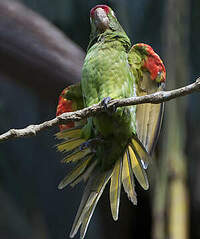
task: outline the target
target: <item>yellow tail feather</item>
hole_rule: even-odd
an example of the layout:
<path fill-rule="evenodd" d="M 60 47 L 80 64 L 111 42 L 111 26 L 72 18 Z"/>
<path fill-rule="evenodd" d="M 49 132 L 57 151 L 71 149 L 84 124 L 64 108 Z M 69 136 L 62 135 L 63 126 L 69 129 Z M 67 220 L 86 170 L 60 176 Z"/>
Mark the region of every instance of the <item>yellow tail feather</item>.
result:
<path fill-rule="evenodd" d="M 70 139 L 61 143 L 57 145 L 57 149 L 61 152 L 71 151 L 72 150 L 76 148 L 85 142 L 85 140 L 81 138 L 72 138 L 74 139 Z"/>
<path fill-rule="evenodd" d="M 113 218 L 115 221 L 118 220 L 119 207 L 120 201 L 121 186 L 122 176 L 122 159 L 118 160 L 117 160 L 115 164 L 111 178 L 110 189 L 110 202 L 111 210 Z"/>
<path fill-rule="evenodd" d="M 82 223 L 80 233 L 80 239 L 84 239 L 89 223 L 91 218 L 93 214 L 97 204 L 103 192 L 106 185 L 110 178 L 110 175 L 109 178 L 107 178 L 104 182 L 104 183 L 101 188 L 101 189 L 98 194 L 96 198 L 95 198 L 93 203 L 84 215 L 82 221 Z"/>
<path fill-rule="evenodd" d="M 96 192 L 89 192 L 90 194 L 86 196 L 83 195 L 83 197 L 80 205 L 76 216 L 73 224 L 72 229 L 70 233 L 70 238 L 73 238 L 77 232 L 83 221 L 84 217 L 88 211 L 89 211 L 90 207 L 97 196 L 99 194 Z"/>
<path fill-rule="evenodd" d="M 63 130 L 57 133 L 56 136 L 58 139 L 65 139 L 80 138 L 81 136 L 81 131 L 82 133 L 81 129 L 83 128 L 79 127 L 74 127 L 76 128 L 72 128 L 65 130 Z"/>
<path fill-rule="evenodd" d="M 75 180 L 81 175 L 83 174 L 86 169 L 92 158 L 92 155 L 88 156 L 90 157 L 86 157 L 72 169 L 70 173 L 61 181 L 58 187 L 60 189 L 62 189 Z"/>
<path fill-rule="evenodd" d="M 128 148 L 131 164 L 133 172 L 138 181 L 142 187 L 146 190 L 149 188 L 149 185 L 147 177 L 145 170 L 144 170 L 139 157 L 136 156 L 138 156 L 136 151 L 134 151 L 132 147 L 129 144 Z"/>
<path fill-rule="evenodd" d="M 80 232 L 80 239 L 83 239 L 85 236 L 89 223 L 94 211 L 96 206 L 95 202 L 98 202 L 97 201 L 96 199 L 95 201 L 88 211 L 87 212 L 84 216 L 84 218 L 83 218 L 81 227 Z"/>
<path fill-rule="evenodd" d="M 130 159 L 128 155 L 128 152 L 125 152 L 123 158 L 122 176 L 122 182 L 124 189 L 127 194 L 129 199 L 131 200 L 134 205 L 137 205 L 137 196 L 135 190 L 135 186 L 133 173 L 131 164 Z"/>
<path fill-rule="evenodd" d="M 65 157 L 65 158 L 60 161 L 63 163 L 76 162 L 81 159 L 85 157 L 86 156 L 91 153 L 91 150 L 88 148 L 86 148 L 86 149 L 73 152 Z"/>
<path fill-rule="evenodd" d="M 131 141 L 134 148 L 138 154 L 141 160 L 142 165 L 145 170 L 147 168 L 150 161 L 150 157 L 151 158 L 149 154 L 148 153 L 145 148 L 139 140 L 139 139 L 134 136 L 133 137 Z"/>
<path fill-rule="evenodd" d="M 77 178 L 74 182 L 69 185 L 72 187 L 73 187 L 83 180 L 85 183 L 88 179 L 90 175 L 91 177 L 91 174 L 95 167 L 96 167 L 97 161 L 94 161 L 93 159 L 93 161 L 88 167 L 84 173 Z M 93 155 L 92 156 L 93 158 Z"/>
<path fill-rule="evenodd" d="M 91 177 L 90 177 L 85 189 L 80 205 L 71 230 L 70 237 L 73 238 L 77 232 L 81 224 L 83 223 L 82 233 L 84 237 L 84 235 L 87 228 L 87 226 L 96 206 L 97 203 L 105 187 L 111 176 L 112 171 L 111 170 L 104 172 L 100 171 L 99 169 L 95 169 L 92 173 Z"/>

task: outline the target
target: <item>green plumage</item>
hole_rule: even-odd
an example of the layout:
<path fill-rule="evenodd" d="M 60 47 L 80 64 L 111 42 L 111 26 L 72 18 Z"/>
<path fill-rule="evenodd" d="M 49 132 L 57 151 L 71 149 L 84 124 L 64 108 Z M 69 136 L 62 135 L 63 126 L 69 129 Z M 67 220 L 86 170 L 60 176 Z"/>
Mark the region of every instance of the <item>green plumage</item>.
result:
<path fill-rule="evenodd" d="M 152 151 L 155 138 L 157 138 L 156 128 L 159 128 L 160 122 L 158 115 L 160 109 L 149 104 L 149 108 L 147 108 L 148 117 L 146 117 L 146 108 L 139 106 L 120 107 L 112 111 L 108 110 L 88 119 L 78 127 L 73 128 L 61 132 L 56 136 L 65 141 L 58 145 L 58 149 L 66 154 L 63 162 L 67 163 L 71 162 L 75 163 L 74 169 L 67 175 L 59 185 L 60 190 L 70 183 L 73 186 L 82 180 L 87 181 L 87 185 L 82 198 L 70 235 L 70 237 L 74 237 L 80 226 L 80 239 L 84 238 L 88 225 L 98 201 L 107 183 L 111 178 L 110 191 L 110 202 L 112 215 L 114 220 L 118 220 L 121 186 L 122 185 L 130 200 L 137 205 L 137 198 L 135 190 L 135 180 L 134 175 L 142 187 L 147 191 L 149 184 L 145 170 L 149 162 L 149 155 L 146 150 Z M 82 77 L 80 87 L 77 92 L 82 92 L 83 100 L 82 104 L 85 108 L 103 101 L 107 98 L 118 99 L 133 97 L 141 94 L 144 85 L 145 90 L 150 85 L 156 86 L 154 92 L 158 89 L 156 84 L 149 77 L 150 73 L 143 67 L 146 52 L 139 51 L 145 47 L 137 46 L 137 50 L 131 47 L 130 40 L 118 22 L 112 10 L 104 4 L 91 9 L 91 31 L 90 40 L 82 71 Z M 68 94 L 73 103 L 77 103 L 76 92 L 69 91 Z M 152 113 L 156 112 L 156 118 L 154 122 Z"/>
<path fill-rule="evenodd" d="M 104 98 L 109 97 L 113 99 L 127 98 L 136 95 L 135 80 L 128 63 L 128 57 L 127 50 L 130 45 L 130 42 L 127 36 L 124 32 L 111 32 L 109 29 L 100 35 L 97 42 L 91 46 L 86 56 L 83 67 L 81 84 L 85 105 L 86 107 L 97 103 L 103 100 Z M 107 141 L 103 146 L 105 152 L 104 155 L 98 155 L 101 160 L 101 164 L 104 168 L 109 169 L 121 155 L 122 155 L 128 140 L 135 131 L 135 113 L 136 107 L 132 106 L 130 107 L 124 107 L 118 108 L 116 112 L 113 112 L 110 116 L 108 113 L 104 113 L 98 116 L 93 118 L 93 123 L 98 133 L 102 135 Z M 102 152 L 102 145 L 99 150 Z"/>

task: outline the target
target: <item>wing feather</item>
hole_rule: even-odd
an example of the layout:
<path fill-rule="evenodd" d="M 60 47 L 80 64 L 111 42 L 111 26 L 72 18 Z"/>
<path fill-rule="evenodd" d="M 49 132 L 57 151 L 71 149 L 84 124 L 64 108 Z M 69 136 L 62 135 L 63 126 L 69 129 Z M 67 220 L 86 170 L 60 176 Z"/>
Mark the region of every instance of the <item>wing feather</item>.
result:
<path fill-rule="evenodd" d="M 137 96 L 142 96 L 153 93 L 157 92 L 164 89 L 166 76 L 166 71 L 163 63 L 159 56 L 157 55 L 149 45 L 142 43 L 137 44 L 133 45 L 129 52 L 128 57 L 131 70 L 136 79 L 137 83 Z M 136 132 L 139 139 L 146 149 L 151 156 L 152 154 L 158 138 L 162 121 L 162 117 L 164 108 L 164 104 L 149 104 L 143 104 L 137 105 L 136 110 Z"/>
<path fill-rule="evenodd" d="M 155 146 L 160 132 L 160 130 L 164 108 L 164 103 L 160 104 L 142 104 L 137 106 L 136 113 L 136 127 L 137 135 L 139 139 L 142 143 L 151 156 L 152 154 Z"/>

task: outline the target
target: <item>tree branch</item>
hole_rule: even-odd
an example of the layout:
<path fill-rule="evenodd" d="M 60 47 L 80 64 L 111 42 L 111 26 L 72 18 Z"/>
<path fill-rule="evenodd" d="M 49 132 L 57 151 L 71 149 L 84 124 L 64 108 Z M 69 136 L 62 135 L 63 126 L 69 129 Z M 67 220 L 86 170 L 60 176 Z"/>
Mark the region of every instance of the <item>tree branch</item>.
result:
<path fill-rule="evenodd" d="M 83 109 L 78 111 L 65 113 L 51 120 L 42 123 L 37 125 L 30 125 L 23 129 L 11 129 L 5 133 L 0 136 L 0 142 L 3 141 L 14 138 L 19 138 L 27 136 L 33 136 L 37 135 L 41 131 L 50 128 L 54 126 L 72 121 L 79 121 L 82 119 L 87 118 L 91 116 L 97 115 L 99 113 L 105 111 L 102 105 L 100 101 L 100 103 L 94 105 Z M 110 109 L 125 106 L 136 105 L 146 103 L 151 103 L 156 104 L 164 102 L 182 96 L 188 95 L 194 92 L 198 92 L 200 89 L 200 76 L 195 82 L 191 84 L 181 88 L 169 91 L 161 91 L 156 93 L 143 96 L 139 97 L 134 97 L 123 99 L 119 99 L 111 100 L 108 105 L 108 109 Z"/>

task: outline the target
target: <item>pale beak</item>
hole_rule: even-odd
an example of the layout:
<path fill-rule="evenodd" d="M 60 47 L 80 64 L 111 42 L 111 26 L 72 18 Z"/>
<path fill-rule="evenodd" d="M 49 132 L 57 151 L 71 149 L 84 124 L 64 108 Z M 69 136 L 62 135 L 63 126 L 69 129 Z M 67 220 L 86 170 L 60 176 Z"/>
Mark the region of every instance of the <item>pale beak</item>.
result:
<path fill-rule="evenodd" d="M 105 11 L 101 8 L 97 8 L 94 13 L 94 18 L 96 27 L 98 28 L 100 32 L 104 32 L 105 30 L 109 28 L 109 20 L 107 15 Z"/>

